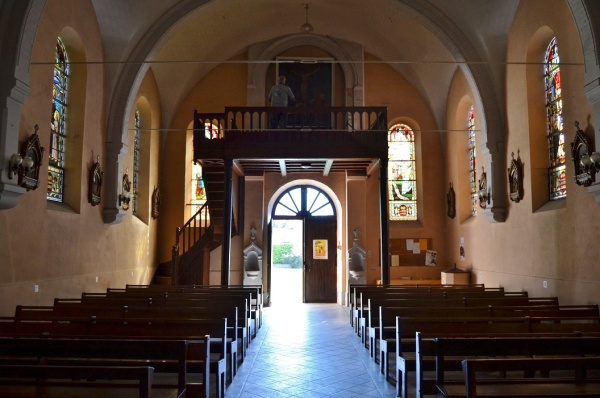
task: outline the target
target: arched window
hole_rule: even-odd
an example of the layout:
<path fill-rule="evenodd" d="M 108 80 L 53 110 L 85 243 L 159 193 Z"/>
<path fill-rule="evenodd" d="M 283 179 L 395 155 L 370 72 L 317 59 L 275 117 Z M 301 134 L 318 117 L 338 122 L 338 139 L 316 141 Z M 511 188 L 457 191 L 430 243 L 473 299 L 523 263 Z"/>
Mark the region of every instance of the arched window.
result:
<path fill-rule="evenodd" d="M 388 182 L 389 218 L 391 221 L 397 220 L 417 220 L 417 202 L 415 152 L 414 132 L 407 124 L 396 124 L 389 129 L 388 134 L 389 149 Z"/>
<path fill-rule="evenodd" d="M 286 191 L 277 199 L 276 204 L 273 209 L 273 218 L 278 218 L 282 219 L 289 218 L 320 217 L 335 216 L 335 210 L 330 198 L 325 192 L 317 188 L 309 186 L 297 186 Z"/>
<path fill-rule="evenodd" d="M 566 197 L 566 173 L 565 156 L 562 108 L 562 93 L 559 62 L 560 62 L 556 38 L 553 38 L 548 45 L 545 56 L 544 65 L 544 74 L 546 101 L 546 109 L 547 139 L 549 151 L 549 188 L 550 200 L 554 200 L 561 199 Z"/>
<path fill-rule="evenodd" d="M 69 65 L 68 57 L 66 49 L 61 39 L 57 38 L 53 76 L 52 103 L 50 144 L 48 174 L 47 199 L 51 201 L 59 202 L 63 202 L 65 162 L 66 125 L 68 91 Z"/>
<path fill-rule="evenodd" d="M 207 200 L 205 187 L 203 177 L 203 173 L 202 166 L 198 163 L 192 162 L 192 182 L 191 187 L 192 191 L 191 194 L 191 212 L 190 217 L 194 216 L 199 209 L 205 204 Z M 203 213 L 199 216 L 203 219 L 208 217 L 208 213 Z"/>
<path fill-rule="evenodd" d="M 139 111 L 136 107 L 134 119 L 134 132 L 133 155 L 133 173 L 132 196 L 132 211 L 135 216 L 138 211 L 138 197 L 139 183 L 140 161 L 140 132 L 141 124 Z"/>
<path fill-rule="evenodd" d="M 467 123 L 469 133 L 468 140 L 469 161 L 470 185 L 470 189 L 471 211 L 472 216 L 477 216 L 477 202 L 478 198 L 477 191 L 476 166 L 476 141 L 475 122 L 474 109 L 472 105 L 469 111 Z"/>

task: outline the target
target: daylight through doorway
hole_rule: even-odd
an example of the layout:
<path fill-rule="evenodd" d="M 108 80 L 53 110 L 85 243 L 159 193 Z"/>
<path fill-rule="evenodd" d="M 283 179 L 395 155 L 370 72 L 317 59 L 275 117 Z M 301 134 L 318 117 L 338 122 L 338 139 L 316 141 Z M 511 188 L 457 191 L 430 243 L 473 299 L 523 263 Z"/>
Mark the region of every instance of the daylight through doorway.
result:
<path fill-rule="evenodd" d="M 303 296 L 302 292 L 303 284 L 303 220 L 295 219 L 288 220 L 272 220 L 271 269 L 271 291 L 270 306 L 277 306 L 299 304 L 303 303 Z"/>

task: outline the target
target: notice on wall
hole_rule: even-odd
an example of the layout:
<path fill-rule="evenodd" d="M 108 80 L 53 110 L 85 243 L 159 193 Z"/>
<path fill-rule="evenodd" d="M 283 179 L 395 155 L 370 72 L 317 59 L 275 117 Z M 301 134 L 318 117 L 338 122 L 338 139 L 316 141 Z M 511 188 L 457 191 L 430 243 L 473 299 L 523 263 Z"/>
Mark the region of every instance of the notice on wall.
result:
<path fill-rule="evenodd" d="M 406 250 L 409 251 L 413 251 L 413 247 L 414 243 L 413 244 L 413 239 L 406 239 Z"/>
<path fill-rule="evenodd" d="M 421 251 L 421 247 L 419 242 L 414 242 L 413 245 L 413 254 L 419 254 Z"/>
<path fill-rule="evenodd" d="M 392 255 L 391 258 L 391 266 L 395 267 L 399 266 L 399 255 Z"/>
<path fill-rule="evenodd" d="M 437 252 L 432 250 L 427 250 L 426 252 L 425 261 L 425 265 L 434 266 L 436 265 L 436 262 Z"/>

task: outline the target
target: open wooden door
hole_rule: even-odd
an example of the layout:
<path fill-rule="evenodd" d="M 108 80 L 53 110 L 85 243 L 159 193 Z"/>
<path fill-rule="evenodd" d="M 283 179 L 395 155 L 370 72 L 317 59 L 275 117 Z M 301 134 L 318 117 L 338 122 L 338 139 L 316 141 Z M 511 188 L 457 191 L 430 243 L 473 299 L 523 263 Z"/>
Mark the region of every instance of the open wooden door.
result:
<path fill-rule="evenodd" d="M 336 284 L 337 280 L 337 243 L 336 221 L 329 218 L 324 219 L 306 218 L 304 225 L 304 302 L 309 303 L 335 303 L 337 300 L 337 288 Z"/>

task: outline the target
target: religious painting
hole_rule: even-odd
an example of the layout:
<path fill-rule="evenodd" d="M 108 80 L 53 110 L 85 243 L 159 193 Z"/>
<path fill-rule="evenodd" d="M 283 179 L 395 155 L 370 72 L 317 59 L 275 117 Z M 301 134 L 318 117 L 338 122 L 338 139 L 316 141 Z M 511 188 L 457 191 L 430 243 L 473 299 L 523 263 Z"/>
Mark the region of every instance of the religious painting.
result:
<path fill-rule="evenodd" d="M 286 78 L 286 85 L 290 87 L 296 99 L 295 107 L 331 107 L 333 102 L 332 100 L 333 84 L 333 66 L 331 59 L 303 58 L 304 59 L 279 57 L 277 57 L 277 75 L 284 75 Z"/>
<path fill-rule="evenodd" d="M 313 240 L 313 259 L 316 260 L 327 260 L 328 258 L 328 240 L 324 239 L 317 239 Z"/>

